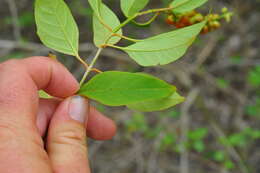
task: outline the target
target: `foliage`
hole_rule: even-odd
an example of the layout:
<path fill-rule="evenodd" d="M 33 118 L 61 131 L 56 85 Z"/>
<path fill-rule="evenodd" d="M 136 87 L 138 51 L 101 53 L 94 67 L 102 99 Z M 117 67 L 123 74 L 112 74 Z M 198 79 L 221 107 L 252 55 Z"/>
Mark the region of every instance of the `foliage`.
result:
<path fill-rule="evenodd" d="M 104 72 L 99 74 L 94 77 L 80 89 L 79 94 L 83 95 L 107 105 L 114 106 L 118 106 L 138 103 L 139 102 L 153 101 L 159 99 L 166 98 L 172 95 L 176 90 L 176 88 L 169 84 L 152 76 L 144 74 L 133 73 L 123 72 L 111 71 L 109 72 Z"/>
<path fill-rule="evenodd" d="M 256 117 L 259 117 L 260 115 L 260 97 L 257 97 L 254 103 L 250 104 L 246 106 L 245 111 L 248 115 Z"/>
<path fill-rule="evenodd" d="M 255 87 L 260 87 L 260 65 L 258 65 L 256 66 L 250 70 L 249 74 L 248 75 L 248 80 L 251 85 Z"/>
<path fill-rule="evenodd" d="M 202 21 L 191 26 L 166 33 L 142 40 L 134 39 L 123 35 L 122 28 L 139 16 L 152 13 L 156 15 L 148 22 L 150 23 L 161 13 L 167 13 L 171 11 L 176 14 L 180 14 L 197 8 L 206 2 L 206 0 L 201 0 L 194 4 L 194 1 L 186 0 L 182 1 L 178 0 L 174 0 L 168 8 L 155 9 L 139 12 L 148 4 L 149 0 L 121 0 L 121 8 L 127 19 L 121 23 L 115 13 L 100 0 L 88 0 L 93 12 L 93 22 L 94 42 L 98 49 L 96 55 L 90 65 L 83 61 L 79 54 L 79 33 L 77 25 L 66 3 L 62 0 L 36 0 L 35 7 L 35 17 L 37 28 L 37 33 L 41 40 L 46 46 L 62 53 L 74 56 L 86 67 L 86 72 L 81 81 L 81 88 L 78 94 L 85 96 L 100 102 L 106 105 L 114 106 L 127 105 L 131 108 L 141 111 L 156 111 L 166 109 L 184 101 L 184 98 L 177 93 L 175 87 L 154 77 L 143 74 L 120 72 L 105 72 L 101 73 L 101 71 L 93 68 L 94 65 L 104 48 L 111 47 L 123 50 L 141 66 L 147 66 L 164 65 L 175 61 L 185 54 L 188 48 L 192 43 L 205 25 L 206 21 Z M 135 43 L 125 47 L 121 47 L 116 45 L 121 39 L 125 39 Z M 100 73 L 83 85 L 84 82 L 91 71 L 95 71 Z"/>

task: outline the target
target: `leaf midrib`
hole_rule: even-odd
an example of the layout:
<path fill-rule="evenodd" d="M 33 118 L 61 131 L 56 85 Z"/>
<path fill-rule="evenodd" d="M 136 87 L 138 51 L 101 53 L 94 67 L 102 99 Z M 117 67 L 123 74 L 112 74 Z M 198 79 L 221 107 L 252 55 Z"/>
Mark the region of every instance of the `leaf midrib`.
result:
<path fill-rule="evenodd" d="M 64 27 L 61 26 L 63 26 L 58 17 L 56 12 L 58 7 L 60 3 L 59 2 L 55 8 L 54 6 L 54 12 L 55 10 L 54 15 L 55 13 L 55 18 L 56 18 L 59 24 L 59 26 L 60 26 L 63 33 L 66 41 L 68 42 L 70 47 L 71 47 L 72 51 L 76 57 L 78 54 L 78 52 L 74 49 L 73 45 L 67 35 L 67 33 L 64 29 L 65 25 Z M 66 19 L 65 22 L 66 20 L 66 24 L 67 26 L 68 15 L 66 15 Z"/>
<path fill-rule="evenodd" d="M 127 47 L 125 48 L 122 48 L 127 51 L 138 52 L 151 52 L 162 51 L 169 50 L 175 48 L 181 47 L 186 45 L 190 45 L 190 43 L 192 43 L 196 37 L 195 35 L 194 37 L 193 37 L 189 40 L 186 42 L 182 44 L 177 45 L 179 46 L 168 47 L 170 48 L 155 49 L 146 50 L 138 49 L 133 49 Z"/>
<path fill-rule="evenodd" d="M 175 91 L 174 88 L 166 87 L 163 87 L 159 88 L 136 88 L 137 89 L 129 88 L 115 88 L 101 89 L 103 90 L 99 89 L 86 89 L 87 92 L 92 92 L 99 93 L 111 91 L 113 92 L 116 91 L 130 91 L 128 90 L 133 91 L 148 91 L 165 90 L 165 89 L 172 90 L 173 92 Z"/>

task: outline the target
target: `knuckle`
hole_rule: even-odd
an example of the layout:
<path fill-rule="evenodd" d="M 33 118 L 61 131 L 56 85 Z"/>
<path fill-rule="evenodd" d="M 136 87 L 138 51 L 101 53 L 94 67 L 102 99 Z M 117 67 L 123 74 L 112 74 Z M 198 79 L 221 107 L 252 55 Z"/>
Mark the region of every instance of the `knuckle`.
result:
<path fill-rule="evenodd" d="M 86 135 L 84 131 L 85 131 L 83 127 L 82 128 L 73 126 L 69 126 L 71 127 L 65 127 L 57 130 L 55 135 L 53 136 L 52 143 L 57 144 L 72 145 L 76 145 L 82 147 L 82 146 L 85 147 L 86 145 Z"/>
<path fill-rule="evenodd" d="M 0 153 L 3 149 L 4 150 L 9 147 L 14 148 L 20 147 L 21 144 L 26 144 L 39 148 L 43 148 L 44 146 L 44 144 L 40 136 L 32 131 L 32 130 L 27 129 L 19 130 L 22 129 L 15 125 L 12 124 L 14 123 L 4 121 L 4 123 L 0 123 Z"/>

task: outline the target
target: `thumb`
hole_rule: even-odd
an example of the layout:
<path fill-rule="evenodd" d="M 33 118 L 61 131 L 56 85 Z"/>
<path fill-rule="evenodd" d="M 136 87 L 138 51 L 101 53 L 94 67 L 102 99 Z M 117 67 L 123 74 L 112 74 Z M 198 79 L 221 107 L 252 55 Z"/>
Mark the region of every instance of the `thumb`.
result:
<path fill-rule="evenodd" d="M 52 163 L 53 171 L 56 173 L 90 173 L 87 155 L 86 134 L 86 129 L 85 125 L 88 118 L 89 107 L 88 100 L 82 97 L 78 96 L 74 96 L 67 99 L 60 104 L 55 112 L 51 121 L 48 133 L 47 144 L 47 149 L 50 159 Z"/>

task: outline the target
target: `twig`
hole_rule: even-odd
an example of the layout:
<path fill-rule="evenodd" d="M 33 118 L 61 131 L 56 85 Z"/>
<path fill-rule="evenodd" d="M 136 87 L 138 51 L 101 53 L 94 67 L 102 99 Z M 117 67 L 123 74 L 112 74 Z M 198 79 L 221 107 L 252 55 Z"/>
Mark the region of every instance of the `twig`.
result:
<path fill-rule="evenodd" d="M 40 51 L 46 52 L 50 51 L 50 49 L 41 44 L 32 42 L 22 42 L 10 40 L 0 40 L 0 48 L 5 49 L 22 49 L 26 51 L 37 51 L 42 50 Z M 80 45 L 80 51 L 89 52 L 87 51 L 91 51 L 96 48 L 95 47 L 93 44 L 89 43 L 84 43 Z"/>
<path fill-rule="evenodd" d="M 80 82 L 80 86 L 82 86 L 86 79 L 88 75 L 93 69 L 92 69 L 98 58 L 100 54 L 103 49 L 101 48 L 99 48 L 95 56 L 90 64 L 87 69 L 84 75 L 83 76 L 81 81 Z M 100 72 L 99 70 L 98 72 Z"/>
<path fill-rule="evenodd" d="M 17 7 L 14 0 L 6 0 L 8 4 L 10 12 L 12 17 L 13 33 L 16 40 L 16 41 L 20 41 L 21 39 L 21 30 L 19 22 L 18 13 Z"/>
<path fill-rule="evenodd" d="M 189 128 L 189 119 L 188 114 L 189 116 L 189 110 L 192 105 L 196 99 L 199 93 L 199 89 L 195 88 L 196 89 L 190 90 L 192 91 L 188 94 L 186 102 L 182 105 L 181 110 L 181 132 L 180 141 L 181 147 L 180 166 L 180 173 L 189 173 L 189 154 L 185 146 L 185 144 L 187 140 L 187 135 Z"/>
<path fill-rule="evenodd" d="M 236 150 L 232 145 L 223 145 L 223 147 L 229 155 L 232 158 L 239 163 L 238 165 L 242 173 L 248 173 L 250 172 L 245 162 L 238 152 Z M 224 139 L 227 140 L 227 136 L 223 130 L 222 130 L 211 116 L 211 113 L 208 112 L 210 111 L 209 108 L 205 105 L 207 104 L 201 104 L 202 108 L 204 108 L 204 112 L 205 118 L 209 121 L 210 125 L 213 129 L 215 132 L 215 134 L 216 136 Z"/>
<path fill-rule="evenodd" d="M 212 36 L 214 37 L 211 37 L 207 44 L 198 55 L 196 60 L 193 66 L 192 65 L 192 70 L 195 71 L 204 63 L 211 54 L 215 47 L 217 42 L 216 36 Z"/>

